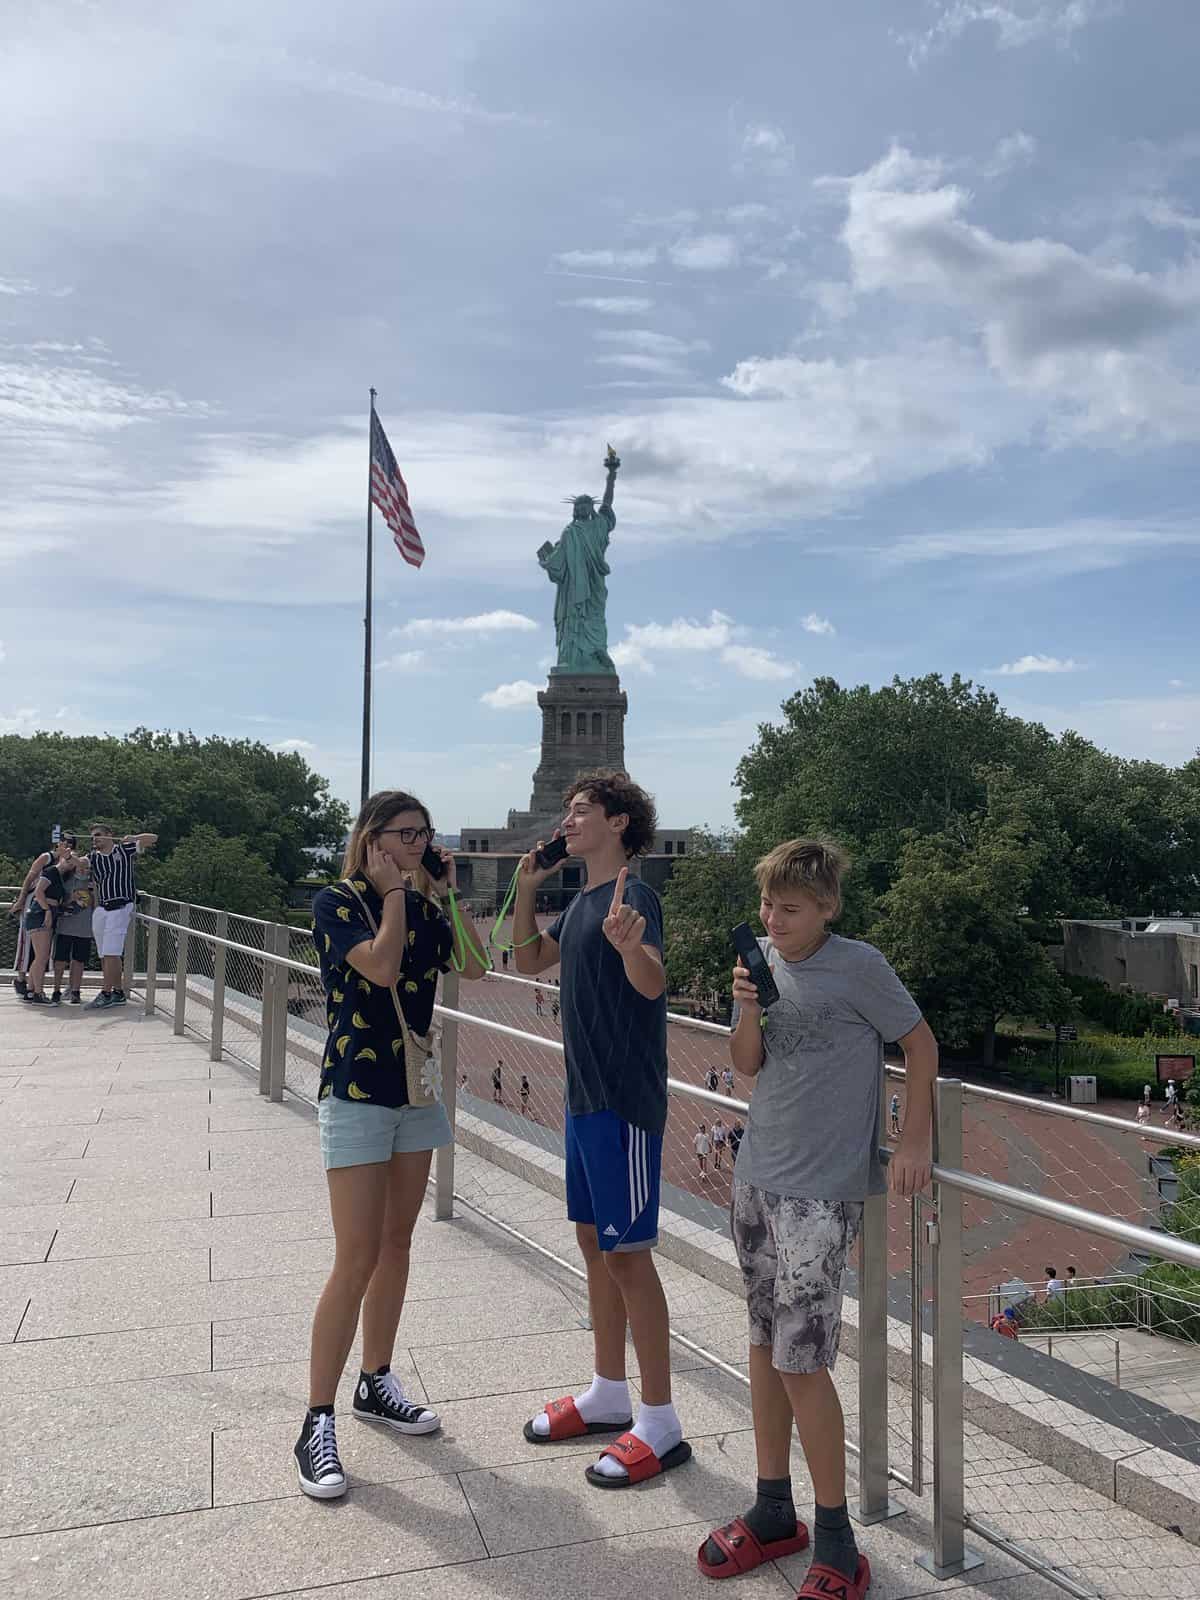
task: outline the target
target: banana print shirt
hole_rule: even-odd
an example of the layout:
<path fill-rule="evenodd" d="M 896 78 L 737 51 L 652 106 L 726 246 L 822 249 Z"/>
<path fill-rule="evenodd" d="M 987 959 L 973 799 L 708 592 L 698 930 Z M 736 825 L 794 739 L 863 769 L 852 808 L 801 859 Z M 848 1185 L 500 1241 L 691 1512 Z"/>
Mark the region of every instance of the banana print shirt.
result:
<path fill-rule="evenodd" d="M 313 929 L 327 1001 L 328 1038 L 323 1059 L 319 1099 L 329 1096 L 392 1107 L 408 1104 L 403 1039 L 389 989 L 369 982 L 350 965 L 347 956 L 356 945 L 374 936 L 357 898 L 340 883 L 323 888 L 313 901 Z M 431 1023 L 439 973 L 448 969 L 452 946 L 451 926 L 437 908 L 414 890 L 406 890 L 407 945 L 397 983 L 405 1020 L 412 1031 L 424 1035 Z M 379 924 L 382 918 L 382 899 L 364 877 L 352 880 Z"/>

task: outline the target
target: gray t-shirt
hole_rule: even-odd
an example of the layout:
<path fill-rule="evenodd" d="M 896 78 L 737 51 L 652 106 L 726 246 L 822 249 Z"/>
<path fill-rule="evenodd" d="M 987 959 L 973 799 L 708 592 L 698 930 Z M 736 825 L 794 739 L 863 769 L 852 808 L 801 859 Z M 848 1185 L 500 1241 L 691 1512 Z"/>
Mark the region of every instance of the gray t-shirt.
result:
<path fill-rule="evenodd" d="M 766 938 L 758 940 L 772 970 L 781 998 L 765 1012 L 763 1064 L 754 1082 L 746 1131 L 737 1154 L 735 1177 L 759 1188 L 789 1196 L 836 1201 L 859 1201 L 887 1187 L 878 1154 L 879 1113 L 883 1079 L 883 1045 L 905 1036 L 921 1019 L 920 1009 L 879 950 L 868 944 L 833 935 L 806 961 L 785 963 Z"/>
<path fill-rule="evenodd" d="M 66 936 L 91 938 L 92 934 L 92 917 L 94 905 L 94 892 L 89 872 L 86 867 L 81 871 L 70 874 L 64 879 L 65 895 L 62 909 L 56 923 L 56 933 Z"/>

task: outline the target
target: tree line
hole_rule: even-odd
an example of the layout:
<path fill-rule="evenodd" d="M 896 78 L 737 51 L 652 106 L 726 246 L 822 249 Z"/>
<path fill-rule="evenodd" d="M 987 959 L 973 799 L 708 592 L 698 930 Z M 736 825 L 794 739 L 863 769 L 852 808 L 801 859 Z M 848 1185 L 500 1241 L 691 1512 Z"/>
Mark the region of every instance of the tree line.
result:
<path fill-rule="evenodd" d="M 70 737 L 53 733 L 0 736 L 0 882 L 20 883 L 32 857 L 48 846 L 52 824 L 80 831 L 99 821 L 111 824 L 117 832 L 157 832 L 159 844 L 139 865 L 140 887 L 171 898 L 224 907 L 241 915 L 281 916 L 289 887 L 312 872 L 315 860 L 336 852 L 351 823 L 347 806 L 330 795 L 328 781 L 312 770 L 297 752 L 275 752 L 259 741 L 138 729 L 125 736 Z"/>
<path fill-rule="evenodd" d="M 1193 910 L 1200 905 L 1200 755 L 1178 768 L 1115 756 L 1070 731 L 1060 736 L 1004 711 L 995 695 L 961 678 L 934 674 L 873 689 L 821 678 L 782 704 L 783 721 L 760 726 L 757 740 L 737 766 L 737 831 L 701 835 L 666 890 L 667 969 L 672 986 L 728 989 L 731 960 L 728 930 L 742 918 L 755 921 L 754 861 L 784 838 L 826 833 L 848 848 L 854 860 L 838 931 L 876 943 L 902 975 L 944 1043 L 992 1057 L 997 1021 L 1007 1015 L 1038 1021 L 1064 1021 L 1076 1015 L 1076 1000 L 1052 963 L 1047 947 L 1062 940 L 1058 919 Z"/>

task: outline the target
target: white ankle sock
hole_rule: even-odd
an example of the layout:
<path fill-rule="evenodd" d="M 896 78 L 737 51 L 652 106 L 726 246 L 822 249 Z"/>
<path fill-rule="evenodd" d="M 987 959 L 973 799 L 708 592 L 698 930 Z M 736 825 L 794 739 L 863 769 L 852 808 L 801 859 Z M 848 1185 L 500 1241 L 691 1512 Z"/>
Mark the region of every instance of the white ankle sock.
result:
<path fill-rule="evenodd" d="M 682 1441 L 682 1428 L 672 1402 L 659 1406 L 651 1406 L 643 1401 L 631 1431 L 652 1449 L 660 1459 Z M 627 1476 L 625 1467 L 611 1456 L 603 1456 L 595 1463 L 595 1470 L 602 1475 L 615 1478 Z"/>
<path fill-rule="evenodd" d="M 632 1414 L 627 1382 L 623 1380 L 611 1380 L 595 1374 L 589 1388 L 575 1397 L 575 1403 L 581 1417 L 587 1423 L 622 1422 Z M 532 1420 L 533 1431 L 543 1437 L 548 1437 L 550 1432 L 550 1419 L 544 1410 Z"/>

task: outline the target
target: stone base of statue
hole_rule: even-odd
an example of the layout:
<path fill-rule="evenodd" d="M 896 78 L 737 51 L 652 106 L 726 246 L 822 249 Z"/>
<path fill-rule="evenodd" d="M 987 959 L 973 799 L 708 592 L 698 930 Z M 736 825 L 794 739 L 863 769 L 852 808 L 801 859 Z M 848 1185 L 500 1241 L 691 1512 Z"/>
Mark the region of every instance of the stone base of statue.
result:
<path fill-rule="evenodd" d="M 539 826 L 561 820 L 563 791 L 579 774 L 597 769 L 625 770 L 624 724 L 629 702 L 616 674 L 574 674 L 560 670 L 551 671 L 547 687 L 537 695 L 542 715 L 541 759 L 533 777 L 533 788 L 528 811 L 510 811 L 507 826 L 515 835 L 536 834 Z"/>

